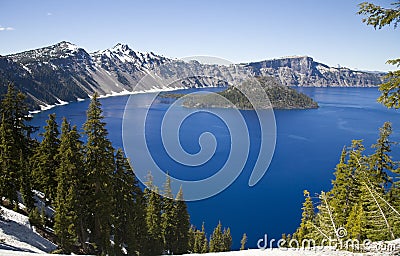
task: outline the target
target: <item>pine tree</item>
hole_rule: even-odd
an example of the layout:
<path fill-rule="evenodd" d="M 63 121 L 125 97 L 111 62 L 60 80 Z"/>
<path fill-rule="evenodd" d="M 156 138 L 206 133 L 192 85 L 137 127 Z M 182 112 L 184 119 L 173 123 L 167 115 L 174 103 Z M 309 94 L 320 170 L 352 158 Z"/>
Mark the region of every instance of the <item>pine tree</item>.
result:
<path fill-rule="evenodd" d="M 113 223 L 114 229 L 114 244 L 115 255 L 124 255 L 122 249 L 126 244 L 128 255 L 133 255 L 142 250 L 141 245 L 143 242 L 143 234 L 146 230 L 141 225 L 144 221 L 144 217 L 142 211 L 144 206 L 142 197 L 143 197 L 141 189 L 139 187 L 137 179 L 124 154 L 122 149 L 118 149 L 115 158 L 115 173 L 113 179 L 114 201 L 114 219 Z"/>
<path fill-rule="evenodd" d="M 240 250 L 245 250 L 246 248 L 245 249 L 247 241 L 247 237 L 246 233 L 244 233 L 241 240 L 241 245 Z"/>
<path fill-rule="evenodd" d="M 364 2 L 359 5 L 360 8 L 357 14 L 366 15 L 367 17 L 363 19 L 363 22 L 376 28 L 380 29 L 386 26 L 394 25 L 394 28 L 397 28 L 397 26 L 400 21 L 400 5 L 398 1 L 391 4 L 395 8 L 384 8 L 380 6 L 370 3 Z M 379 89 L 382 93 L 378 100 L 380 102 L 389 108 L 393 108 L 397 109 L 400 108 L 400 69 L 395 71 L 390 71 L 385 77 L 385 83 L 380 85 Z M 393 60 L 388 60 L 387 63 L 400 67 L 400 59 L 395 59 Z"/>
<path fill-rule="evenodd" d="M 365 234 L 367 238 L 373 241 L 390 240 L 395 239 L 393 232 L 393 228 L 389 221 L 389 217 L 391 216 L 392 212 L 388 207 L 386 203 L 381 200 L 384 196 L 382 192 L 376 190 L 369 184 L 365 181 L 363 181 L 363 185 L 361 188 L 361 202 L 365 218 Z"/>
<path fill-rule="evenodd" d="M 199 247 L 201 248 L 201 253 L 208 253 L 209 251 L 209 245 L 206 234 L 205 229 L 205 225 L 203 221 L 202 227 L 202 231 L 201 229 L 199 241 L 200 241 Z"/>
<path fill-rule="evenodd" d="M 353 168 L 346 163 L 346 160 L 348 153 L 345 146 L 342 151 L 339 163 L 336 165 L 335 174 L 334 172 L 335 178 L 332 182 L 333 187 L 329 194 L 332 194 L 331 205 L 334 212 L 334 216 L 339 226 L 344 226 L 347 218 L 354 204 L 356 190 L 355 186 L 356 182 L 354 181 Z"/>
<path fill-rule="evenodd" d="M 190 253 L 194 253 L 195 249 L 196 235 L 197 230 L 196 230 L 195 226 L 191 225 L 189 230 L 188 233 L 188 243 L 189 251 Z"/>
<path fill-rule="evenodd" d="M 230 251 L 231 249 L 232 243 L 232 239 L 231 234 L 229 226 L 226 230 L 225 228 L 222 236 L 223 238 L 223 251 Z"/>
<path fill-rule="evenodd" d="M 88 208 L 87 222 L 90 230 L 90 240 L 99 254 L 105 254 L 110 252 L 111 222 L 113 201 L 112 180 L 114 169 L 114 150 L 111 143 L 107 137 L 108 133 L 105 127 L 105 123 L 97 93 L 96 92 L 93 96 L 87 112 L 87 119 L 83 127 L 87 140 L 84 148 L 85 154 L 84 164 L 87 175 L 88 188 L 87 195 L 90 199 L 87 206 Z"/>
<path fill-rule="evenodd" d="M 350 239 L 356 239 L 359 241 L 366 239 L 365 232 L 365 223 L 366 225 L 365 217 L 362 205 L 361 203 L 358 203 L 353 206 L 351 211 L 347 220 L 346 228 L 349 240 Z"/>
<path fill-rule="evenodd" d="M 203 222 L 201 231 L 196 229 L 193 226 L 194 238 L 193 245 L 191 248 L 191 250 L 195 253 L 207 253 L 208 251 L 208 241 L 206 236 L 204 223 Z"/>
<path fill-rule="evenodd" d="M 49 119 L 45 122 L 48 124 L 44 127 L 45 131 L 42 135 L 43 139 L 39 146 L 36 149 L 32 160 L 33 164 L 33 173 L 34 181 L 36 186 L 35 187 L 45 193 L 46 199 L 48 199 L 50 204 L 55 199 L 56 195 L 57 186 L 56 175 L 56 169 L 58 165 L 58 160 L 56 157 L 58 153 L 59 145 L 60 142 L 58 136 L 59 136 L 59 132 L 55 114 L 50 114 Z"/>
<path fill-rule="evenodd" d="M 164 189 L 162 209 L 162 216 L 161 214 L 162 222 L 162 232 L 164 244 L 164 250 L 168 253 L 174 253 L 174 245 L 177 240 L 176 228 L 177 224 L 176 222 L 177 218 L 175 208 L 175 201 L 171 189 L 171 180 L 169 175 L 167 175 L 166 181 L 164 185 Z"/>
<path fill-rule="evenodd" d="M 29 184 L 30 176 L 25 164 L 20 160 L 30 158 L 34 146 L 34 142 L 30 137 L 35 128 L 25 123 L 30 120 L 27 106 L 25 102 L 25 97 L 21 92 L 17 92 L 13 84 L 9 84 L 7 91 L 0 105 L 0 118 L 1 118 L 0 133 L 0 196 L 4 197 L 9 200 L 10 204 L 17 206 L 17 191 L 23 185 L 22 191 L 24 192 L 23 196 L 25 201 L 33 202 L 31 198 L 32 194 Z"/>
<path fill-rule="evenodd" d="M 183 196 L 182 186 L 177 195 L 175 205 L 175 211 L 174 216 L 176 216 L 175 241 L 173 250 L 174 254 L 183 254 L 188 252 L 189 248 L 189 238 L 190 222 L 190 218 L 187 210 L 187 206 Z"/>
<path fill-rule="evenodd" d="M 371 175 L 370 180 L 376 188 L 382 190 L 383 193 L 390 180 L 388 173 L 391 173 L 398 168 L 396 163 L 394 162 L 389 154 L 392 150 L 391 151 L 391 147 L 394 143 L 389 140 L 389 136 L 393 133 L 392 132 L 391 122 L 385 122 L 383 126 L 379 129 L 380 131 L 379 137 L 376 143 L 372 147 L 376 151 L 371 155 L 369 156 L 370 168 Z"/>
<path fill-rule="evenodd" d="M 225 251 L 224 236 L 223 238 L 222 225 L 220 221 L 217 226 L 214 230 L 212 235 L 210 239 L 209 251 L 212 252 L 221 252 Z"/>
<path fill-rule="evenodd" d="M 299 228 L 296 230 L 295 235 L 299 243 L 301 243 L 304 239 L 308 239 L 310 235 L 313 231 L 314 229 L 313 224 L 315 216 L 314 208 L 312 200 L 310 196 L 310 193 L 306 190 L 304 190 L 303 195 L 304 193 L 305 200 L 303 204 L 302 211 L 303 209 L 301 223 Z"/>
<path fill-rule="evenodd" d="M 334 217 L 334 213 L 330 205 L 330 201 L 332 197 L 323 190 L 319 196 L 320 202 L 321 203 L 317 206 L 318 210 L 318 214 L 316 216 L 316 227 L 314 232 L 315 234 L 313 238 L 317 238 L 317 241 L 321 241 L 324 239 L 328 240 L 335 239 L 339 239 L 337 231 L 339 227 L 338 228 L 337 223 Z"/>
<path fill-rule="evenodd" d="M 62 131 L 57 159 L 59 159 L 59 165 L 56 171 L 56 179 L 58 183 L 56 192 L 56 196 L 54 204 L 56 212 L 54 220 L 55 222 L 54 226 L 55 234 L 57 235 L 60 246 L 65 253 L 69 253 L 73 251 L 73 246 L 78 242 L 83 245 L 86 242 L 82 236 L 83 209 L 82 204 L 84 203 L 83 198 L 83 192 L 85 189 L 85 174 L 82 169 L 83 163 L 83 156 L 82 152 L 83 144 L 80 140 L 80 136 L 75 125 L 71 130 L 70 124 L 64 117 L 62 124 Z"/>
<path fill-rule="evenodd" d="M 145 192 L 144 190 L 146 201 L 146 219 L 145 217 L 147 227 L 148 237 L 147 235 L 148 240 L 146 244 L 146 255 L 160 255 L 163 251 L 163 243 L 161 221 L 161 198 L 159 194 L 158 195 L 158 190 L 153 184 L 151 175 L 149 175 L 149 179 L 146 185 Z"/>

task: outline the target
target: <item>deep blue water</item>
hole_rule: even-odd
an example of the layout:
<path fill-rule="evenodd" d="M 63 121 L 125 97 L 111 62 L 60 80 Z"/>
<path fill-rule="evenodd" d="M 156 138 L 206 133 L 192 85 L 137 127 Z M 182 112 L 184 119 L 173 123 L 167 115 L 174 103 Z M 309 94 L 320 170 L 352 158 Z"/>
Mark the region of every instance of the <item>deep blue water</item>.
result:
<path fill-rule="evenodd" d="M 352 139 L 363 139 L 367 147 L 374 143 L 378 135 L 378 129 L 386 120 L 393 123 L 393 141 L 400 141 L 400 120 L 398 111 L 388 110 L 375 101 L 379 94 L 377 88 L 296 88 L 317 100 L 320 108 L 312 110 L 276 110 L 277 138 L 276 149 L 267 173 L 255 187 L 248 187 L 248 180 L 256 159 L 260 141 L 259 125 L 254 111 L 241 111 L 250 131 L 250 154 L 243 171 L 235 182 L 221 193 L 213 197 L 200 201 L 188 203 L 192 223 L 200 228 L 204 220 L 208 235 L 221 219 L 223 226 L 230 226 L 233 237 L 234 249 L 239 247 L 242 234 L 247 233 L 249 247 L 256 247 L 257 240 L 267 234 L 271 238 L 280 238 L 282 233 L 293 233 L 299 223 L 301 216 L 301 205 L 303 201 L 303 190 L 307 189 L 313 194 L 330 189 L 333 172 L 343 146 L 350 144 Z M 179 134 L 182 147 L 188 152 L 193 154 L 199 151 L 198 138 L 205 130 L 213 133 L 218 143 L 215 154 L 208 164 L 190 169 L 170 159 L 162 146 L 160 131 L 162 118 L 172 102 L 166 98 L 152 104 L 146 124 L 146 139 L 150 151 L 160 166 L 174 177 L 197 180 L 210 176 L 222 166 L 228 154 L 231 141 L 228 130 L 220 119 L 208 113 L 200 113 L 189 117 L 182 124 Z M 122 118 L 128 96 L 101 99 L 110 137 L 115 147 L 123 147 L 121 134 L 122 126 Z M 85 101 L 58 107 L 35 115 L 32 121 L 34 125 L 43 126 L 48 114 L 55 113 L 60 121 L 65 116 L 80 128 L 85 120 L 85 112 L 89 102 Z M 400 159 L 400 150 L 397 146 L 393 153 L 395 159 Z"/>

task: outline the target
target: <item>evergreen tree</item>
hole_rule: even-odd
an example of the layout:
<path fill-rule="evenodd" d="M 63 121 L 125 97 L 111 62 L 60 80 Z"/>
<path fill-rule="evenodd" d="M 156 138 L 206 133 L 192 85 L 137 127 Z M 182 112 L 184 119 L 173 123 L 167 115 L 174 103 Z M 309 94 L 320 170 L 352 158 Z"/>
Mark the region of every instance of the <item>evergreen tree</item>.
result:
<path fill-rule="evenodd" d="M 316 227 L 314 239 L 315 237 L 317 241 L 321 241 L 324 239 L 328 240 L 335 239 L 339 239 L 337 231 L 339 227 L 337 226 L 337 222 L 334 218 L 334 214 L 330 205 L 331 196 L 326 193 L 322 191 L 320 195 L 319 194 L 320 203 L 317 207 L 318 209 L 318 213 L 316 217 Z"/>
<path fill-rule="evenodd" d="M 194 232 L 194 240 L 192 248 L 192 251 L 195 253 L 207 253 L 208 251 L 208 241 L 206 236 L 204 223 L 203 222 L 201 231 L 193 228 Z"/>
<path fill-rule="evenodd" d="M 397 163 L 393 161 L 389 154 L 392 150 L 391 151 L 391 147 L 394 143 L 389 140 L 389 136 L 390 136 L 392 132 L 391 123 L 386 121 L 383 126 L 379 129 L 380 131 L 379 137 L 376 143 L 372 147 L 376 151 L 371 155 L 369 157 L 371 175 L 370 180 L 376 188 L 384 192 L 386 187 L 390 181 L 388 173 L 392 173 L 393 171 L 397 169 Z"/>
<path fill-rule="evenodd" d="M 373 241 L 390 240 L 395 239 L 393 232 L 393 228 L 390 224 L 389 219 L 392 213 L 388 206 L 385 202 L 381 201 L 384 196 L 382 192 L 377 190 L 365 181 L 364 181 L 361 190 L 361 202 L 365 218 L 364 219 L 365 221 L 364 226 L 365 236 L 369 239 Z"/>
<path fill-rule="evenodd" d="M 163 243 L 161 221 L 161 198 L 159 194 L 158 195 L 158 190 L 153 184 L 151 175 L 149 175 L 149 179 L 146 185 L 145 192 L 144 190 L 146 201 L 146 219 L 145 217 L 146 222 L 148 235 L 147 238 L 148 240 L 146 244 L 146 249 L 147 255 L 160 255 L 163 251 Z"/>
<path fill-rule="evenodd" d="M 220 221 L 217 226 L 214 230 L 212 235 L 211 236 L 209 246 L 209 251 L 212 252 L 221 252 L 225 251 L 225 246 L 223 234 L 222 229 L 222 225 Z"/>
<path fill-rule="evenodd" d="M 195 226 L 191 225 L 189 230 L 188 233 L 188 243 L 189 251 L 190 253 L 194 253 L 195 244 L 196 240 L 196 234 L 197 230 L 196 230 Z"/>
<path fill-rule="evenodd" d="M 85 174 L 82 169 L 83 164 L 82 143 L 78 132 L 76 126 L 71 129 L 70 125 L 64 117 L 62 124 L 62 130 L 59 151 L 56 157 L 59 159 L 59 165 L 56 171 L 56 179 L 58 183 L 56 192 L 56 196 L 54 204 L 56 211 L 54 221 L 54 229 L 57 236 L 59 244 L 65 254 L 73 251 L 73 246 L 78 242 L 82 245 L 86 242 L 82 236 L 83 209 L 81 205 L 85 202 L 83 199 L 83 192 L 85 189 Z"/>
<path fill-rule="evenodd" d="M 184 202 L 182 187 L 181 187 L 177 195 L 175 205 L 175 211 L 174 215 L 176 218 L 175 237 L 175 241 L 173 251 L 174 254 L 183 254 L 188 252 L 189 248 L 189 238 L 190 222 L 190 218 L 187 210 L 187 206 L 185 200 Z"/>
<path fill-rule="evenodd" d="M 314 208 L 312 200 L 310 196 L 310 193 L 306 190 L 304 190 L 304 194 L 305 200 L 303 204 L 302 211 L 303 209 L 301 223 L 299 228 L 296 230 L 295 235 L 299 243 L 300 243 L 304 240 L 302 239 L 307 239 L 309 238 L 309 234 L 313 232 L 314 229 L 313 224 L 315 216 Z"/>
<path fill-rule="evenodd" d="M 25 96 L 21 92 L 17 92 L 13 84 L 9 84 L 7 91 L 0 105 L 0 118 L 1 118 L 0 133 L 0 196 L 4 197 L 9 200 L 10 204 L 17 206 L 17 192 L 20 188 L 24 193 L 23 196 L 25 200 L 32 202 L 30 198 L 32 196 L 31 189 L 29 185 L 30 173 L 21 159 L 27 159 L 31 156 L 33 148 L 35 144 L 30 137 L 35 128 L 26 124 L 30 119 L 26 103 L 25 102 Z M 29 187 L 21 188 L 22 185 Z"/>
<path fill-rule="evenodd" d="M 222 236 L 223 238 L 223 251 L 230 251 L 231 249 L 232 243 L 232 239 L 231 234 L 229 226 L 226 230 L 225 228 Z"/>
<path fill-rule="evenodd" d="M 208 253 L 209 251 L 209 245 L 205 230 L 205 225 L 203 222 L 202 227 L 202 229 L 200 235 L 200 240 L 199 238 L 200 243 L 201 253 Z"/>
<path fill-rule="evenodd" d="M 171 189 L 171 180 L 169 175 L 167 175 L 166 181 L 164 185 L 164 189 L 162 209 L 162 216 L 161 214 L 162 222 L 162 232 L 164 244 L 164 250 L 168 253 L 174 253 L 174 245 L 178 239 L 177 236 L 177 216 L 175 215 L 176 211 L 175 210 L 176 206 L 175 205 L 175 201 Z"/>
<path fill-rule="evenodd" d="M 366 15 L 367 17 L 363 19 L 363 22 L 376 28 L 380 29 L 386 26 L 394 25 L 395 29 L 400 21 L 400 3 L 396 2 L 392 3 L 393 8 L 385 8 L 368 2 L 364 2 L 359 5 L 360 8 L 357 14 Z M 379 89 L 382 93 L 378 100 L 380 102 L 389 108 L 400 108 L 400 69 L 395 71 L 390 71 L 386 76 L 385 83 L 381 84 Z M 388 60 L 387 63 L 400 67 L 400 59 L 395 59 L 393 60 Z"/>
<path fill-rule="evenodd" d="M 347 221 L 346 227 L 347 233 L 349 239 L 356 239 L 359 241 L 366 239 L 365 232 L 365 228 L 366 222 L 364 213 L 363 208 L 361 203 L 358 203 L 353 206 L 348 218 Z"/>
<path fill-rule="evenodd" d="M 55 114 L 50 114 L 49 119 L 45 122 L 48 124 L 44 127 L 45 131 L 42 135 L 43 139 L 39 146 L 36 148 L 35 153 L 32 160 L 33 164 L 33 174 L 35 183 L 35 187 L 45 193 L 46 199 L 48 199 L 50 203 L 55 199 L 56 195 L 57 186 L 56 175 L 56 169 L 58 165 L 58 160 L 56 157 L 58 153 L 59 144 L 60 142 L 58 136 L 59 136 L 59 132 Z"/>
<path fill-rule="evenodd" d="M 245 249 L 247 241 L 247 237 L 246 233 L 244 233 L 241 240 L 241 245 L 240 250 L 245 250 L 246 248 Z"/>
<path fill-rule="evenodd" d="M 90 200 L 87 205 L 88 210 L 86 218 L 90 231 L 90 240 L 99 254 L 105 254 L 111 252 L 110 243 L 113 199 L 112 182 L 112 178 L 114 171 L 114 150 L 110 142 L 107 137 L 108 133 L 105 127 L 105 123 L 97 93 L 96 92 L 93 96 L 87 112 L 87 119 L 83 127 L 87 140 L 84 148 L 85 152 L 84 164 L 87 175 L 88 188 L 87 195 Z"/>
<path fill-rule="evenodd" d="M 122 248 L 126 245 L 128 254 L 133 255 L 140 251 L 143 248 L 140 247 L 143 242 L 143 234 L 146 230 L 141 225 L 144 221 L 144 217 L 142 213 L 143 207 L 142 192 L 139 187 L 138 182 L 134 173 L 130 166 L 128 161 L 124 155 L 122 149 L 118 149 L 115 158 L 115 170 L 113 186 L 114 194 L 114 219 L 113 223 L 114 229 L 114 243 L 115 255 L 124 255 Z"/>
<path fill-rule="evenodd" d="M 348 153 L 345 146 L 342 151 L 339 163 L 336 165 L 335 174 L 334 172 L 335 178 L 332 182 L 333 187 L 329 194 L 332 194 L 331 206 L 334 211 L 334 216 L 339 226 L 344 226 L 347 218 L 352 208 L 354 201 L 356 191 L 354 185 L 355 184 L 353 172 L 352 167 L 347 164 L 346 160 Z"/>

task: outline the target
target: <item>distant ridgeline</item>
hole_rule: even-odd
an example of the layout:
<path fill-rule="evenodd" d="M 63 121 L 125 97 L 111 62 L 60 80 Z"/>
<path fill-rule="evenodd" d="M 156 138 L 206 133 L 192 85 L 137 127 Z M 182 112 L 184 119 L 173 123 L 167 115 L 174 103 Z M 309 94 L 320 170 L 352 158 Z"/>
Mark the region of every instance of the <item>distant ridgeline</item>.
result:
<path fill-rule="evenodd" d="M 64 41 L 51 46 L 0 57 L 0 84 L 6 85 L 10 82 L 14 83 L 16 89 L 27 95 L 27 101 L 31 110 L 85 98 L 96 92 L 101 95 L 160 89 L 191 88 L 214 86 L 218 86 L 220 80 L 231 84 L 249 77 L 260 76 L 272 76 L 285 86 L 314 86 L 325 87 L 329 86 L 346 87 L 367 87 L 376 86 L 382 83 L 383 73 L 358 71 L 340 67 L 331 67 L 315 61 L 311 57 L 303 56 L 288 57 L 270 60 L 226 66 L 218 65 L 203 64 L 197 61 L 185 61 L 169 58 L 152 53 L 143 53 L 131 49 L 126 45 L 118 44 L 111 48 L 90 53 L 71 43 Z M 150 73 L 162 79 L 181 80 L 181 82 L 174 84 L 151 84 L 137 86 L 139 81 Z M 7 89 L 4 85 L 0 90 L 0 95 L 4 95 Z M 198 79 L 184 79 L 194 76 L 201 77 Z"/>
<path fill-rule="evenodd" d="M 231 86 L 219 93 L 199 94 L 192 94 L 184 97 L 182 106 L 190 108 L 227 108 L 236 107 L 243 110 L 262 109 L 267 109 L 272 107 L 275 109 L 307 109 L 318 108 L 318 104 L 305 94 L 298 92 L 290 87 L 284 86 L 278 82 L 272 77 L 266 76 L 249 79 L 238 86 Z M 168 93 L 162 97 L 173 97 L 178 98 L 184 96 L 184 94 L 174 94 Z"/>

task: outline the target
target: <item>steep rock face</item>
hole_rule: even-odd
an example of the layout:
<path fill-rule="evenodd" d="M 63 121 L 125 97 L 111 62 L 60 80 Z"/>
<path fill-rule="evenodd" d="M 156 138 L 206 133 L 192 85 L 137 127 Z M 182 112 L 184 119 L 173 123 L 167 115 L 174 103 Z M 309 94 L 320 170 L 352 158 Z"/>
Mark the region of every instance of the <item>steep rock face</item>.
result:
<path fill-rule="evenodd" d="M 354 71 L 347 68 L 334 68 L 314 61 L 311 57 L 304 56 L 302 57 L 291 57 L 244 64 L 245 67 L 250 68 L 255 75 L 262 76 L 270 75 L 281 81 L 282 84 L 289 86 L 323 86 L 348 87 L 352 86 L 361 87 L 367 87 L 376 86 L 382 82 L 382 74 L 369 73 L 369 72 Z"/>
<path fill-rule="evenodd" d="M 309 57 L 293 57 L 227 66 L 219 65 L 202 64 L 197 61 L 185 61 L 167 58 L 153 53 L 144 53 L 132 50 L 127 45 L 117 44 L 112 48 L 91 53 L 71 43 L 64 41 L 54 45 L 7 56 L 0 56 L 0 81 L 2 85 L 11 82 L 15 83 L 16 87 L 28 95 L 28 100 L 32 109 L 46 108 L 46 106 L 68 102 L 87 97 L 97 91 L 101 95 L 124 92 L 158 90 L 162 89 L 187 88 L 210 86 L 224 86 L 237 83 L 242 81 L 250 76 L 273 76 L 284 85 L 293 86 L 376 86 L 382 82 L 382 74 L 355 71 L 345 68 L 333 68 L 315 61 Z M 143 77 L 148 77 L 150 73 L 152 78 L 146 83 L 137 84 Z M 0 93 L 4 94 L 6 87 L 0 85 Z"/>

